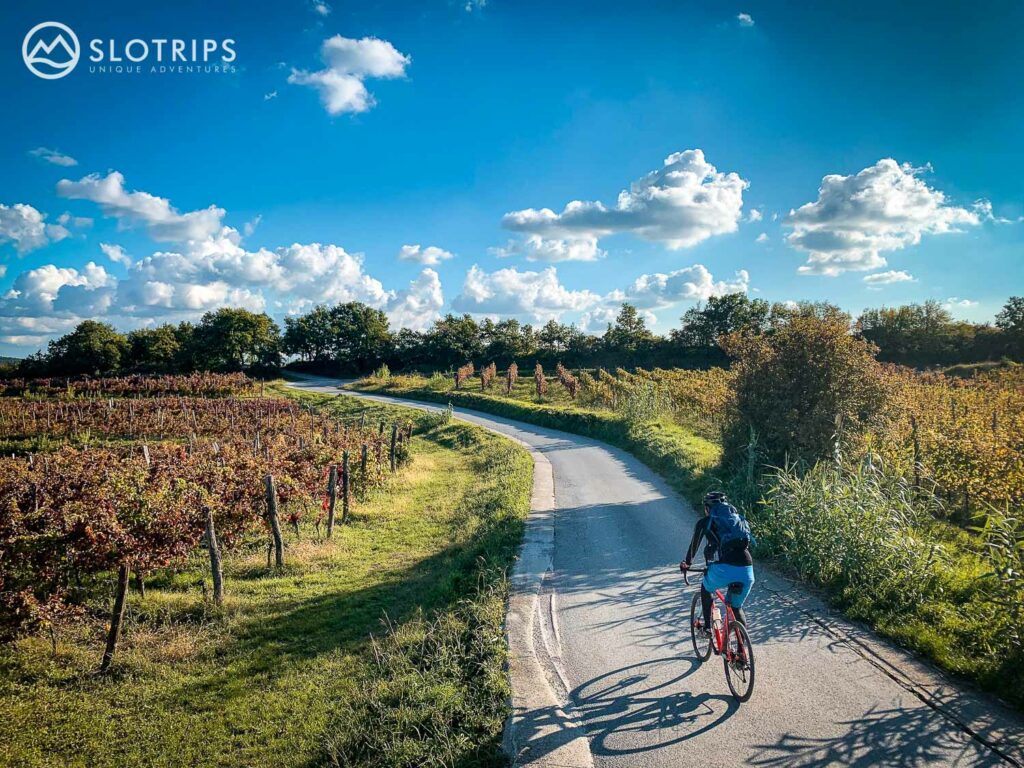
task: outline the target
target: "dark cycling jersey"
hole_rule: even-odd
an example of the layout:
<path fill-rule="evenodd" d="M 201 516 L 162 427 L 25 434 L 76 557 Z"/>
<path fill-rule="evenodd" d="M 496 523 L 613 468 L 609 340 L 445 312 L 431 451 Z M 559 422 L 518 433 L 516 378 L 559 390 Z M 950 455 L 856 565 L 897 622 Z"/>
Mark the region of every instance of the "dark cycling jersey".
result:
<path fill-rule="evenodd" d="M 719 551 L 719 539 L 715 533 L 709 516 L 704 516 L 697 523 L 685 559 L 689 565 L 692 561 L 703 538 L 707 540 L 704 552 L 705 559 L 708 563 L 717 562 L 730 565 L 743 566 L 753 566 L 753 560 L 747 544 L 743 542 L 737 542 L 723 551 Z"/>

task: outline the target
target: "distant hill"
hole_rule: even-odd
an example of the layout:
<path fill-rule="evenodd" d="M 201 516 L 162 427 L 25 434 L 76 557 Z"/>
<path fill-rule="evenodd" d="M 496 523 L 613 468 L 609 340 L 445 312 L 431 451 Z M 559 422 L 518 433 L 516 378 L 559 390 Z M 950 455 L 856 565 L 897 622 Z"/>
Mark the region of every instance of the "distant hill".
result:
<path fill-rule="evenodd" d="M 12 357 L 4 356 L 0 356 L 0 365 L 11 364 L 15 364 L 21 362 L 21 358 Z"/>

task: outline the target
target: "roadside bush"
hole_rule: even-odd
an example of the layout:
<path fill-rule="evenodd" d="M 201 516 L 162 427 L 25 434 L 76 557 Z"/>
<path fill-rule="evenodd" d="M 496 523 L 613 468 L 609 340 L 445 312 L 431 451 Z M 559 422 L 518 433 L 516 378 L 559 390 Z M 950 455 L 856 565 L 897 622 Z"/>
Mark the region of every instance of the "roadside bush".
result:
<path fill-rule="evenodd" d="M 808 312 L 788 317 L 769 334 L 757 335 L 732 334 L 721 341 L 733 360 L 734 410 L 726 426 L 725 445 L 727 455 L 734 456 L 747 444 L 752 428 L 768 461 L 776 465 L 798 460 L 809 462 L 834 455 L 837 444 L 857 442 L 866 427 L 884 417 L 887 399 L 884 369 L 873 357 L 875 349 L 871 344 L 850 334 L 848 318 L 837 314 L 821 317 Z"/>

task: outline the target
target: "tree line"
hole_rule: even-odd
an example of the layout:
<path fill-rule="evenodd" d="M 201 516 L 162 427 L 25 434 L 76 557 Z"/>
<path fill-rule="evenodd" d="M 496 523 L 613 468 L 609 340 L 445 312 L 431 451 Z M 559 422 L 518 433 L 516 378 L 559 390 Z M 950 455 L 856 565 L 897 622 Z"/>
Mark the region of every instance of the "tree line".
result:
<path fill-rule="evenodd" d="M 357 302 L 315 307 L 309 313 L 285 318 L 283 329 L 267 315 L 229 307 L 208 312 L 196 323 L 168 324 L 121 333 L 109 324 L 93 320 L 83 321 L 71 332 L 49 343 L 47 349 L 4 367 L 6 376 L 32 377 L 131 372 L 244 371 L 273 374 L 286 364 L 293 369 L 332 375 L 365 373 L 384 363 L 394 370 L 449 370 L 470 362 L 506 367 L 513 362 L 560 363 L 572 368 L 615 367 L 705 368 L 730 362 L 720 340 L 733 334 L 759 335 L 772 332 L 790 314 L 808 311 L 845 322 L 854 335 L 874 345 L 878 360 L 922 368 L 1024 358 L 1024 297 L 1011 297 L 991 324 L 959 321 L 936 300 L 893 308 L 867 309 L 855 320 L 834 305 L 805 303 L 795 307 L 734 293 L 713 298 L 684 312 L 679 327 L 662 336 L 652 332 L 636 307 L 625 303 L 601 336 L 552 320 L 538 327 L 511 318 L 499 321 L 447 314 L 422 333 L 405 328 L 392 332 L 385 312 Z"/>

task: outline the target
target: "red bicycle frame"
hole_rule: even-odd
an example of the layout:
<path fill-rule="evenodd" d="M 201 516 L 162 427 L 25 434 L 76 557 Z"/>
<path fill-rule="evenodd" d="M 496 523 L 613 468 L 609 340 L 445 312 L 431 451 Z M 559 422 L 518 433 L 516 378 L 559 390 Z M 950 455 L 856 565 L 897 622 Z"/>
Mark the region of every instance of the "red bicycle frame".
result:
<path fill-rule="evenodd" d="M 727 641 L 731 626 L 735 621 L 735 615 L 731 605 L 720 589 L 713 592 L 712 599 L 712 612 L 711 623 L 713 650 L 719 656 L 725 648 L 726 660 L 731 662 L 736 657 Z M 722 615 L 722 611 L 717 607 L 720 602 L 725 609 L 724 617 L 719 626 L 715 626 L 715 618 Z M 741 645 L 738 656 L 743 660 L 744 649 Z M 685 582 L 689 585 L 688 572 L 683 574 Z M 694 572 L 705 572 L 705 568 Z"/>

